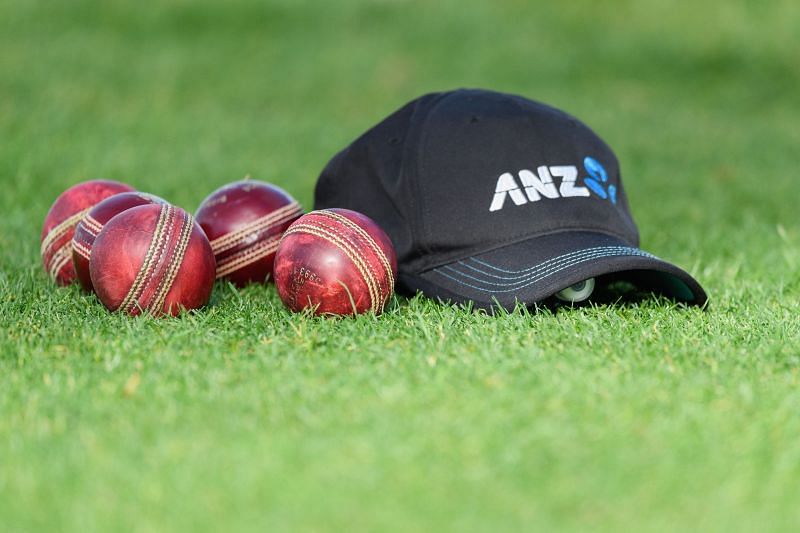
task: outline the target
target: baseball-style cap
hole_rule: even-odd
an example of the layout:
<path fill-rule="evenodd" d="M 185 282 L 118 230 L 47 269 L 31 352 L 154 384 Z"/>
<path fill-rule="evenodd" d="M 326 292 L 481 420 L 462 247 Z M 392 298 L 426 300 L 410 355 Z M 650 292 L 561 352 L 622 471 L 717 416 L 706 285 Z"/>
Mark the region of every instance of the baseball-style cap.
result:
<path fill-rule="evenodd" d="M 478 307 L 529 305 L 544 301 L 589 279 L 601 287 L 625 287 L 638 293 L 658 293 L 687 304 L 704 305 L 708 298 L 699 283 L 683 270 L 639 248 L 639 237 L 621 180 L 619 164 L 612 150 L 588 126 L 561 110 L 518 96 L 483 90 L 461 90 L 427 94 L 403 106 L 336 155 L 322 172 L 315 189 L 315 209 L 342 207 L 365 213 L 384 229 L 396 247 L 399 267 L 398 287 L 410 293 L 420 291 L 429 297 L 460 303 L 471 301 Z"/>

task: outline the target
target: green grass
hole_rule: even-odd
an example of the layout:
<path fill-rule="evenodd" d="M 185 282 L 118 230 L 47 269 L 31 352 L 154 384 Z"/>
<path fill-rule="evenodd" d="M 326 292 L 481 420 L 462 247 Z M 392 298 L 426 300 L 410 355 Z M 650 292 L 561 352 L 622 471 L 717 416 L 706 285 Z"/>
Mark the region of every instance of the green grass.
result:
<path fill-rule="evenodd" d="M 601 530 L 793 530 L 800 521 L 800 229 L 797 181 L 800 6 L 795 1 L 629 2 L 300 1 L 182 0 L 164 2 L 0 0 L 0 425 L 0 531 L 40 531 Z M 617 150 L 644 248 L 689 269 L 707 287 L 712 299 L 707 313 L 652 300 L 638 305 L 488 316 L 423 300 L 396 299 L 384 316 L 324 321 L 287 313 L 272 287 L 234 288 L 218 283 L 209 309 L 174 320 L 130 319 L 109 313 L 92 297 L 50 285 L 39 263 L 39 230 L 50 203 L 67 186 L 87 178 L 120 178 L 193 211 L 208 191 L 245 175 L 278 183 L 310 208 L 314 181 L 329 156 L 388 113 L 423 92 L 463 86 L 486 87 L 523 94 L 566 109 L 591 125 Z"/>

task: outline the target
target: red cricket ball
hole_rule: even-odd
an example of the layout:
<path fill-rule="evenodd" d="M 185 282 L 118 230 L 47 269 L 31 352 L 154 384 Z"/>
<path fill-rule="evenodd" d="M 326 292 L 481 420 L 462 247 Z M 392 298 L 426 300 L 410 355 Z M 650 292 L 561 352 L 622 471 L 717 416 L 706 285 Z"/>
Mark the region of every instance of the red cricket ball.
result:
<path fill-rule="evenodd" d="M 252 282 L 265 282 L 272 276 L 274 256 L 282 234 L 291 223 L 302 215 L 302 208 L 289 194 L 274 185 L 252 180 L 244 180 L 225 185 L 208 196 L 201 204 L 196 214 L 196 220 L 209 239 L 217 261 L 217 278 L 225 278 L 240 287 Z"/>
<path fill-rule="evenodd" d="M 380 313 L 393 292 L 397 271 L 396 253 L 389 238 L 377 224 L 365 215 L 347 209 L 324 209 L 306 214 L 290 226 L 282 239 L 276 255 L 274 272 L 276 287 L 281 300 L 294 312 L 311 307 L 316 315 L 352 315 L 369 311 Z"/>
<path fill-rule="evenodd" d="M 96 204 L 106 198 L 118 193 L 133 191 L 134 189 L 126 184 L 114 181 L 104 180 L 91 180 L 76 185 L 66 190 L 55 200 L 46 217 L 41 235 L 41 254 L 45 270 L 58 285 L 69 285 L 75 278 L 75 272 L 72 261 L 72 239 L 75 227 L 83 216 Z"/>
<path fill-rule="evenodd" d="M 108 221 L 116 215 L 128 209 L 143 205 L 154 204 L 166 204 L 167 202 L 156 196 L 139 192 L 124 192 L 107 198 L 96 205 L 83 217 L 77 225 L 72 240 L 72 254 L 73 264 L 78 280 L 83 288 L 89 292 L 93 292 L 89 267 L 90 256 L 95 239 Z"/>
<path fill-rule="evenodd" d="M 188 213 L 177 207 L 166 204 L 152 204 L 132 208 L 122 212 L 107 222 L 95 240 L 90 259 L 91 280 L 98 298 L 111 311 L 119 310 L 132 315 L 148 312 L 155 316 L 166 314 L 175 316 L 183 309 L 193 309 L 201 307 L 209 301 L 215 277 L 215 260 L 206 236 Z"/>

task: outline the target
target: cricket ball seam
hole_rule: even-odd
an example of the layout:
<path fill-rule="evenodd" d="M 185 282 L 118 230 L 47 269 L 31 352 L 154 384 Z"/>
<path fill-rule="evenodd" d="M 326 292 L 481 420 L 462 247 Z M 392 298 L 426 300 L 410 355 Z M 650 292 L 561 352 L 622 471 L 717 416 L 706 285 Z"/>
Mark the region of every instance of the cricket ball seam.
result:
<path fill-rule="evenodd" d="M 220 260 L 217 265 L 217 272 L 216 277 L 220 278 L 251 264 L 269 255 L 277 250 L 280 239 L 280 236 L 276 235 L 266 240 L 262 240 L 251 246 L 237 253 Z"/>
<path fill-rule="evenodd" d="M 394 290 L 394 273 L 387 257 L 383 250 L 378 244 L 373 237 L 360 226 L 348 218 L 340 214 L 330 210 L 325 209 L 317 212 L 319 214 L 330 217 L 338 221 L 357 232 L 368 244 L 373 250 L 385 269 L 389 283 L 389 289 L 390 295 Z"/>
<path fill-rule="evenodd" d="M 156 278 L 157 283 L 150 293 L 148 298 L 143 300 L 140 296 L 140 303 L 143 310 L 152 311 L 152 307 L 160 296 L 167 279 L 165 272 L 168 271 L 171 265 L 171 259 L 174 255 L 170 256 L 169 243 L 170 245 L 174 234 L 174 225 L 175 217 L 171 216 L 168 224 L 165 228 L 162 240 L 164 246 L 161 254 L 158 260 L 153 265 L 146 283 L 145 282 L 144 291 L 151 286 L 151 282 L 156 275 L 160 271 L 161 275 Z"/>
<path fill-rule="evenodd" d="M 293 202 L 269 214 L 259 218 L 249 223 L 236 231 L 226 234 L 211 241 L 212 252 L 216 255 L 233 248 L 246 238 L 255 233 L 270 229 L 285 222 L 302 213 L 302 209 L 297 202 Z"/>
<path fill-rule="evenodd" d="M 69 217 L 51 229 L 42 241 L 40 249 L 41 254 L 44 255 L 48 248 L 67 233 L 88 213 L 91 207 L 80 211 Z"/>
<path fill-rule="evenodd" d="M 87 213 L 79 223 L 76 227 L 76 233 L 79 227 L 80 228 L 87 233 L 94 237 L 96 237 L 103 228 L 103 224 L 99 223 L 91 214 Z"/>
<path fill-rule="evenodd" d="M 157 248 L 161 247 L 161 242 L 164 231 L 164 226 L 170 210 L 170 206 L 163 206 L 160 210 L 158 219 L 152 237 L 141 266 L 134 279 L 128 292 L 118 308 L 128 312 L 132 309 L 144 289 L 143 285 L 146 277 L 148 277 L 153 261 L 153 257 L 157 252 Z"/>
<path fill-rule="evenodd" d="M 338 237 L 319 227 L 312 225 L 302 223 L 291 226 L 284 234 L 284 238 L 291 234 L 304 232 L 326 240 L 345 253 L 360 273 L 369 293 L 370 299 L 370 309 L 377 313 L 383 306 L 383 302 L 377 302 L 377 292 L 372 284 L 376 281 L 371 278 L 370 272 L 364 266 L 364 258 L 356 251 L 351 249 L 349 244 L 343 241 Z"/>
<path fill-rule="evenodd" d="M 91 248 L 84 243 L 77 240 L 73 238 L 72 244 L 73 250 L 79 255 L 88 261 L 90 258 L 91 252 Z"/>
<path fill-rule="evenodd" d="M 72 254 L 72 239 L 70 238 L 59 247 L 54 250 L 52 249 L 55 244 L 69 233 L 81 219 L 92 208 L 87 208 L 76 213 L 63 221 L 50 230 L 42 241 L 40 248 L 40 253 L 45 262 L 48 274 L 55 282 L 63 268 L 69 264 Z"/>
<path fill-rule="evenodd" d="M 326 230 L 330 233 L 336 236 L 345 244 L 350 247 L 353 253 L 362 264 L 372 286 L 371 300 L 372 302 L 371 309 L 376 313 L 380 311 L 384 304 L 384 297 L 383 288 L 378 276 L 371 263 L 363 253 L 363 244 L 356 239 L 355 236 L 342 232 L 341 228 L 326 224 L 320 220 L 316 220 L 317 227 L 322 230 Z"/>
<path fill-rule="evenodd" d="M 376 310 L 377 300 L 377 292 L 373 285 L 374 281 L 363 263 L 363 258 L 355 251 L 351 249 L 349 244 L 344 242 L 335 235 L 319 227 L 303 224 L 291 227 L 285 234 L 305 231 L 307 233 L 322 238 L 341 250 L 350 259 L 361 275 L 362 279 L 367 287 L 370 299 L 370 307 L 373 311 Z M 294 231 L 296 227 L 297 231 Z"/>
<path fill-rule="evenodd" d="M 378 272 L 376 272 L 371 262 L 366 259 L 362 251 L 364 247 L 362 242 L 358 241 L 358 236 L 351 233 L 344 233 L 340 228 L 335 225 L 326 224 L 323 220 L 318 219 L 314 221 L 321 229 L 325 229 L 345 241 L 355 250 L 361 253 L 358 255 L 363 259 L 370 275 L 370 277 L 376 289 L 376 296 L 379 302 L 384 302 L 384 296 L 382 284 L 379 281 L 380 278 Z"/>
<path fill-rule="evenodd" d="M 58 249 L 50 258 L 50 268 L 49 273 L 52 279 L 56 280 L 60 272 L 70 261 L 72 253 L 71 239 L 69 242 Z"/>
<path fill-rule="evenodd" d="M 174 230 L 175 212 L 174 208 L 170 208 L 168 214 L 166 222 L 162 230 L 156 254 L 141 288 L 140 292 L 129 311 L 131 312 L 137 307 L 144 311 L 148 310 L 149 304 L 153 298 L 154 292 L 159 288 L 158 284 L 148 298 L 144 299 L 144 295 L 147 289 L 153 287 L 153 281 L 166 263 L 170 255 L 170 250 L 169 246 L 171 242 Z M 159 283 L 164 279 L 162 275 Z"/>
<path fill-rule="evenodd" d="M 162 311 L 168 294 L 172 287 L 182 264 L 187 250 L 193 226 L 193 221 L 188 213 L 183 212 L 181 219 L 182 225 L 180 231 L 178 242 L 175 247 L 165 276 L 163 276 L 160 291 L 155 299 L 151 298 L 151 302 L 148 307 L 151 314 L 156 314 Z"/>

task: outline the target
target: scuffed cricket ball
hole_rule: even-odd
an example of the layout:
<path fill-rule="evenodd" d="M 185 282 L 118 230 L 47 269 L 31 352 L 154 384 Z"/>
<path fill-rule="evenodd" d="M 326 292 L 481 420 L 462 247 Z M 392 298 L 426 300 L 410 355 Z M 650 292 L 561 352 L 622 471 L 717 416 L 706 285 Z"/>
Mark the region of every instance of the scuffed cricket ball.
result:
<path fill-rule="evenodd" d="M 139 192 L 125 192 L 108 197 L 90 209 L 77 225 L 72 240 L 72 259 L 78 281 L 84 290 L 93 292 L 89 268 L 89 264 L 92 247 L 97 236 L 109 220 L 125 210 L 143 205 L 156 204 L 166 204 L 166 201 L 156 196 Z"/>
<path fill-rule="evenodd" d="M 176 315 L 184 309 L 194 309 L 204 306 L 210 299 L 215 277 L 215 261 L 208 239 L 190 215 L 180 208 L 165 204 L 152 204 L 132 208 L 122 212 L 107 222 L 95 240 L 90 259 L 91 280 L 98 298 L 110 311 L 121 311 L 131 315 L 149 313 L 155 316 Z"/>
<path fill-rule="evenodd" d="M 381 313 L 393 292 L 397 271 L 396 254 L 390 239 L 374 221 L 362 214 L 347 209 L 326 209 L 311 212 L 303 216 L 290 226 L 282 239 L 275 258 L 274 277 L 279 296 L 288 308 L 296 312 L 310 308 L 317 315 L 351 315 L 368 312 Z"/>
<path fill-rule="evenodd" d="M 52 205 L 46 216 L 41 236 L 41 255 L 45 270 L 56 283 L 63 286 L 72 283 L 76 276 L 72 260 L 72 240 L 76 225 L 93 206 L 112 195 L 124 192 L 135 191 L 132 187 L 123 183 L 107 180 L 91 180 L 72 186 L 61 194 Z"/>
<path fill-rule="evenodd" d="M 217 277 L 226 279 L 241 287 L 249 283 L 267 281 L 272 277 L 274 257 L 282 234 L 291 223 L 302 215 L 302 208 L 289 194 L 274 185 L 252 180 L 243 180 L 226 185 L 215 191 L 202 202 L 196 214 L 196 220 L 209 239 L 217 261 Z"/>

